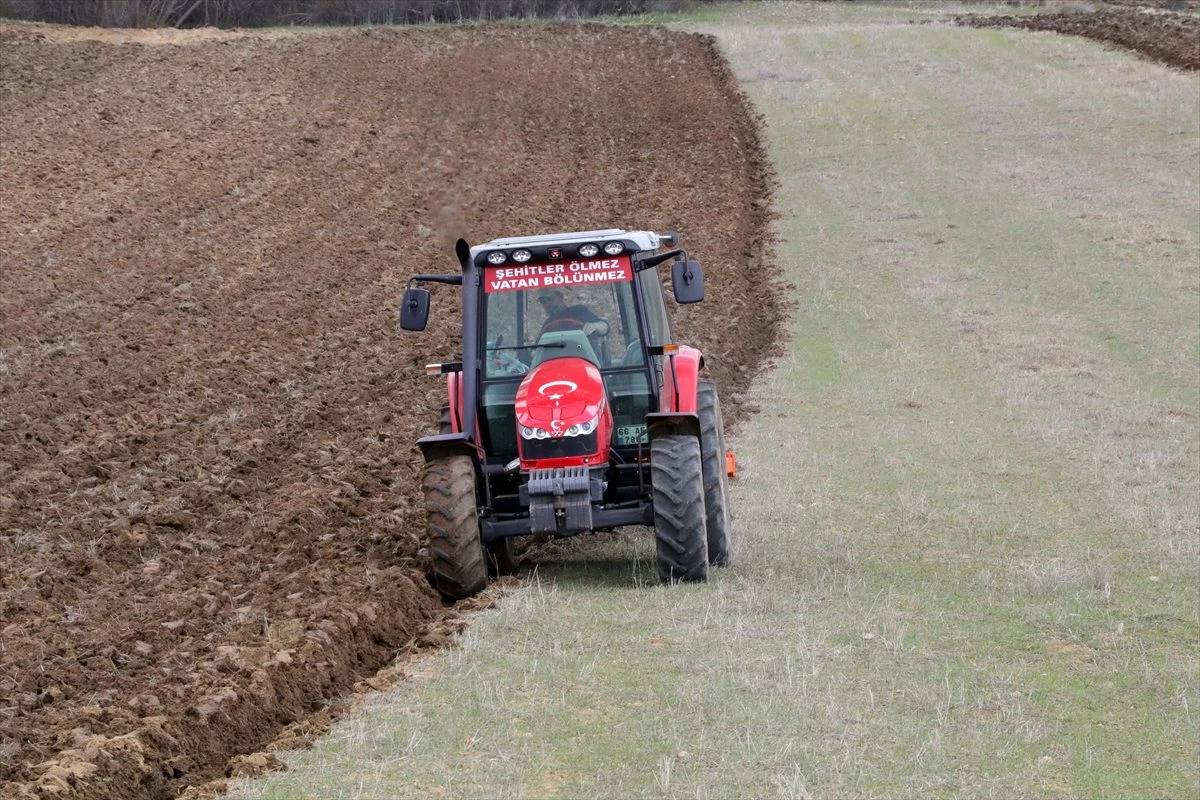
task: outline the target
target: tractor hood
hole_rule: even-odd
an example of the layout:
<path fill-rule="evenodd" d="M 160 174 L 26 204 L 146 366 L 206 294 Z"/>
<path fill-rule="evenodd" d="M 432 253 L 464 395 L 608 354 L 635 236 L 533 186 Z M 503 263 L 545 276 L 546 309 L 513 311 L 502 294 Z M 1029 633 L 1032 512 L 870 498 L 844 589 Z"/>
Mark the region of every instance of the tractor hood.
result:
<path fill-rule="evenodd" d="M 585 359 L 573 357 L 562 357 L 543 362 L 530 371 L 519 386 L 515 400 L 516 420 L 524 438 L 553 439 L 589 433 L 596 429 L 607 406 L 602 376 L 596 366 Z"/>

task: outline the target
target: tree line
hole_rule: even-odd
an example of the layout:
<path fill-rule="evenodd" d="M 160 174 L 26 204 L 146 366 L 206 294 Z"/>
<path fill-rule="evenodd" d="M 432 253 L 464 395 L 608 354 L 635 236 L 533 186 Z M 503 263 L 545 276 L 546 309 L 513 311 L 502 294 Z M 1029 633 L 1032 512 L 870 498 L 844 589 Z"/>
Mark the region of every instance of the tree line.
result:
<path fill-rule="evenodd" d="M 602 15 L 617 15 L 680 11 L 711 0 L 0 0 L 0 17 L 72 25 L 114 27 L 251 27 L 297 25 L 411 24 L 523 18 L 577 19 Z"/>

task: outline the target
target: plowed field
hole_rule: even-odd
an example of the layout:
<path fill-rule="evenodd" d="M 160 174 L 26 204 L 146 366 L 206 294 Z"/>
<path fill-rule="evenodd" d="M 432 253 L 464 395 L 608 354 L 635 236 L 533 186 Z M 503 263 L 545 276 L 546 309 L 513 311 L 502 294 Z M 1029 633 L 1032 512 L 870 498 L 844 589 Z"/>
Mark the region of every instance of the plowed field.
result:
<path fill-rule="evenodd" d="M 84 36 L 48 28 L 0 27 L 0 795 L 10 796 L 162 797 L 225 772 L 237 754 L 251 752 L 373 673 L 406 647 L 433 642 L 453 623 L 426 581 L 415 438 L 431 431 L 442 388 L 420 365 L 456 353 L 457 301 L 452 291 L 435 293 L 435 320 L 425 336 L 396 334 L 393 309 L 411 272 L 453 270 L 452 240 L 601 227 L 675 228 L 706 267 L 709 302 L 677 316 L 680 339 L 701 345 L 734 417 L 742 390 L 770 352 L 782 311 L 779 291 L 766 259 L 769 185 L 755 119 L 708 38 L 659 30 L 582 26 L 544 29 L 376 30 L 297 35 Z"/>
<path fill-rule="evenodd" d="M 983 16 L 961 15 L 955 18 L 959 24 L 974 27 L 1010 27 L 1081 36 L 1139 53 L 1145 57 L 1185 70 L 1200 70 L 1200 18 L 1194 12 L 1194 2 L 1192 13 L 1176 13 L 1160 10 L 1155 3 L 1126 0 L 1090 12 L 1068 11 L 1022 16 Z"/>

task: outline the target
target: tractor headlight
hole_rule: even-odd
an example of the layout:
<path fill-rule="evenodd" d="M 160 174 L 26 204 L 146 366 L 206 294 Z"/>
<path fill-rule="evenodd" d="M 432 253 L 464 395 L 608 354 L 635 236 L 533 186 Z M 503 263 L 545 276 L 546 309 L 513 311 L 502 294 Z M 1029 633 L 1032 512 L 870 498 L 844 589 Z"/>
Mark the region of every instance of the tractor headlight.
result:
<path fill-rule="evenodd" d="M 526 249 L 519 249 L 512 251 L 511 256 L 512 260 L 519 263 L 525 263 L 531 260 L 532 254 L 530 250 Z"/>
<path fill-rule="evenodd" d="M 596 430 L 599 422 L 599 415 L 584 422 L 570 425 L 566 430 L 562 432 L 562 436 L 569 437 L 575 437 L 589 434 Z M 545 429 L 531 426 L 521 426 L 519 430 L 522 437 L 527 440 L 543 440 L 551 437 L 551 432 Z"/>
<path fill-rule="evenodd" d="M 603 249 L 606 254 L 612 256 L 620 255 L 624 250 L 624 244 L 619 241 L 610 241 L 604 244 Z"/>
<path fill-rule="evenodd" d="M 503 251 L 495 250 L 497 251 L 492 251 L 487 254 L 486 259 L 491 265 L 499 265 L 504 263 L 507 259 L 506 255 Z"/>
<path fill-rule="evenodd" d="M 587 243 L 579 246 L 578 251 L 578 255 L 585 258 L 590 258 L 596 256 L 600 250 L 599 246 L 593 243 Z"/>
<path fill-rule="evenodd" d="M 599 415 L 587 421 L 571 425 L 564 433 L 565 436 L 571 437 L 589 434 L 595 430 L 598 424 Z"/>

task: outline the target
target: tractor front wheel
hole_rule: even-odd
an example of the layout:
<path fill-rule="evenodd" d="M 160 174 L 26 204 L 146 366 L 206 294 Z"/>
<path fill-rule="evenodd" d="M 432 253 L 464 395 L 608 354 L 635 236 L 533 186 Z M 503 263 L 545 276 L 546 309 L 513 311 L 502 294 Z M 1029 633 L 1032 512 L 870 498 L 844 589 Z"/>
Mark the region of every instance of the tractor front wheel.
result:
<path fill-rule="evenodd" d="M 455 600 L 476 594 L 488 584 L 487 560 L 481 540 L 477 515 L 474 466 L 470 457 L 460 455 L 436 459 L 426 465 L 423 482 L 427 513 L 434 586 L 446 599 Z"/>
<path fill-rule="evenodd" d="M 517 571 L 517 562 L 513 538 L 504 538 L 486 545 L 488 573 L 492 577 L 511 575 Z M 440 407 L 438 433 L 445 435 L 453 432 L 450 407 L 447 402 Z"/>
<path fill-rule="evenodd" d="M 664 435 L 653 439 L 650 446 L 656 546 L 660 577 L 664 582 L 703 581 L 707 579 L 708 555 L 700 442 L 696 437 L 687 435 Z"/>
<path fill-rule="evenodd" d="M 701 432 L 701 451 L 709 564 L 717 566 L 728 566 L 730 562 L 730 515 L 728 497 L 728 480 L 723 420 L 715 385 L 711 381 L 703 380 L 698 382 L 697 403 Z"/>

